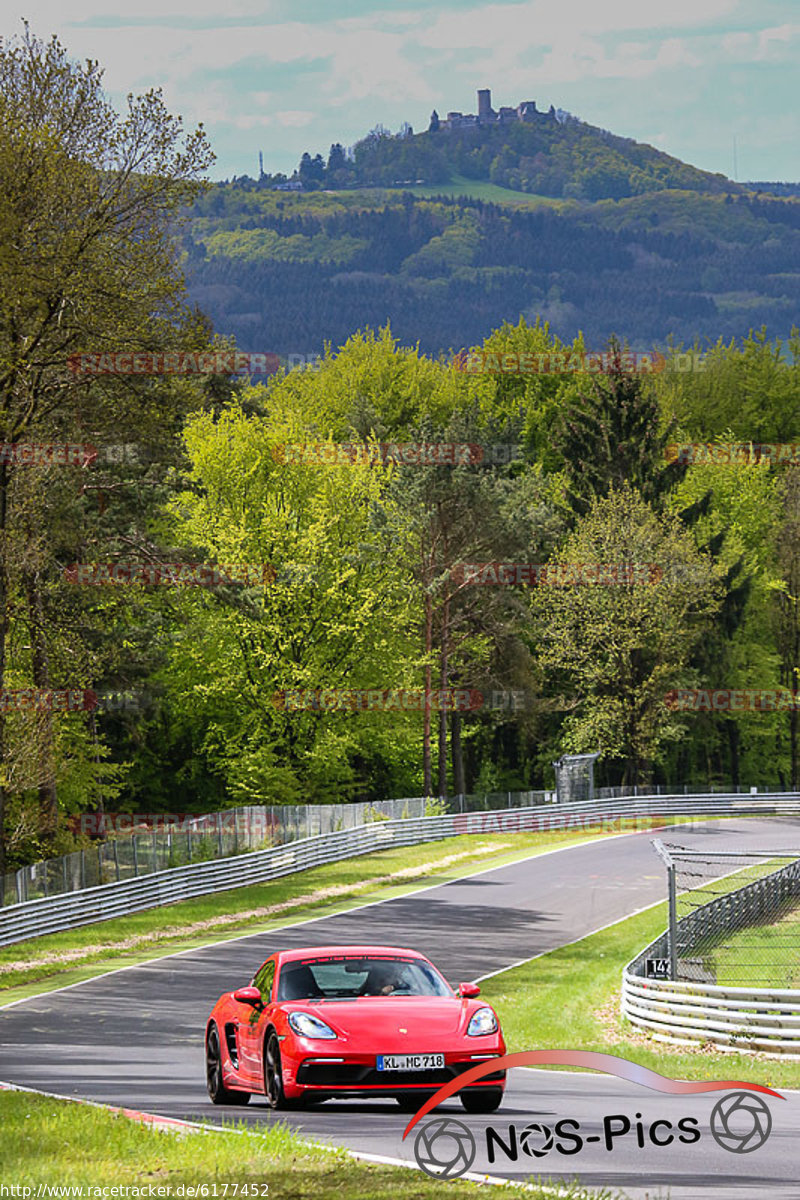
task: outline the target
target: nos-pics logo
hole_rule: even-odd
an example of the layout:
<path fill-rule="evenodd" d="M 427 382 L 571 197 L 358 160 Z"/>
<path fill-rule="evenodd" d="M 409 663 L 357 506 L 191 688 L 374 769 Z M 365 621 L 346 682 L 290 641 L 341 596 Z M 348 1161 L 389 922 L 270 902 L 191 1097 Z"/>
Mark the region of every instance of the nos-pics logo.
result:
<path fill-rule="evenodd" d="M 670 1095 L 690 1095 L 721 1090 L 729 1093 L 718 1100 L 711 1113 L 709 1127 L 713 1140 L 730 1153 L 745 1154 L 760 1149 L 771 1135 L 772 1119 L 769 1107 L 758 1092 L 783 1099 L 780 1093 L 762 1085 L 730 1080 L 692 1083 L 674 1080 L 616 1056 L 584 1051 L 554 1050 L 511 1054 L 478 1065 L 441 1087 L 421 1108 L 407 1126 L 403 1138 L 436 1106 L 484 1075 L 522 1065 L 570 1065 L 600 1070 Z M 638 1112 L 632 1116 L 620 1112 L 603 1116 L 601 1132 L 585 1132 L 577 1120 L 564 1117 L 550 1124 L 532 1122 L 522 1127 L 510 1123 L 503 1131 L 489 1125 L 482 1133 L 489 1164 L 504 1160 L 516 1162 L 523 1156 L 539 1161 L 553 1153 L 570 1156 L 579 1154 L 588 1144 L 598 1143 L 611 1153 L 621 1141 L 639 1148 L 693 1145 L 702 1139 L 699 1118 L 684 1116 L 675 1121 L 662 1118 L 646 1123 Z M 474 1134 L 463 1122 L 447 1116 L 436 1116 L 419 1126 L 414 1143 L 414 1153 L 418 1166 L 429 1175 L 446 1180 L 460 1177 L 470 1170 L 479 1148 Z"/>

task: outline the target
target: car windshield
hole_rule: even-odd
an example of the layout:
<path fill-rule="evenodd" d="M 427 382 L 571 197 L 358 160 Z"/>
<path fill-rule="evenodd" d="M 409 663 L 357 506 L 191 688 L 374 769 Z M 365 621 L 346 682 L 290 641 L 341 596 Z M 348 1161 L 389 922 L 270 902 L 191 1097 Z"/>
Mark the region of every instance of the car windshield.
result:
<path fill-rule="evenodd" d="M 278 1001 L 314 999 L 356 999 L 362 996 L 441 996 L 452 997 L 454 993 L 431 964 L 422 960 L 387 956 L 353 957 L 342 956 L 333 958 L 306 959 L 288 962 L 281 968 L 277 995 Z"/>

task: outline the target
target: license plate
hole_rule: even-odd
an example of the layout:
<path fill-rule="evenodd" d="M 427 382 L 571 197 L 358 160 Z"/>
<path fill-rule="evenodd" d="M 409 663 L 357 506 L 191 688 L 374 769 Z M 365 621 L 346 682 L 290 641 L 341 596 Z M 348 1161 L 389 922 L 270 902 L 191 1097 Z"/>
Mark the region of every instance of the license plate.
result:
<path fill-rule="evenodd" d="M 409 1071 L 432 1070 L 443 1068 L 445 1064 L 444 1054 L 419 1054 L 415 1055 L 377 1055 L 377 1071 Z"/>

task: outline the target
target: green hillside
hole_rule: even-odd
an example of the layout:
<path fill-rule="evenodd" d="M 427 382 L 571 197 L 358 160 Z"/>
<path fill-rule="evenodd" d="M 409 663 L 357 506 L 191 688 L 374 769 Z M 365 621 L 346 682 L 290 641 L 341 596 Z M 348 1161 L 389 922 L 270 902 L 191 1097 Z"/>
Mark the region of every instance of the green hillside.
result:
<path fill-rule="evenodd" d="M 471 179 L 455 173 L 449 183 L 437 185 L 410 185 L 402 189 L 419 198 L 431 198 L 435 196 L 446 196 L 452 198 L 459 198 L 463 196 L 470 199 L 509 205 L 530 207 L 539 204 L 556 205 L 560 202 L 548 196 L 530 194 L 487 181 Z"/>
<path fill-rule="evenodd" d="M 764 324 L 771 336 L 788 336 L 800 307 L 800 200 L 676 188 L 593 202 L 537 197 L 506 191 L 496 184 L 459 178 L 449 185 L 417 185 L 415 189 L 359 189 L 290 194 L 238 183 L 217 186 L 197 204 L 184 246 L 192 296 L 221 332 L 233 334 L 241 347 L 270 349 L 282 355 L 320 353 L 326 340 L 341 345 L 355 329 L 389 324 L 400 340 L 434 354 L 478 343 L 504 321 L 547 319 L 560 337 L 571 339 L 580 331 L 598 346 L 614 331 L 642 349 L 655 344 L 736 337 Z"/>
<path fill-rule="evenodd" d="M 622 198 L 673 189 L 717 194 L 744 190 L 724 176 L 699 169 L 646 144 L 618 136 L 568 115 L 525 110 L 525 116 L 509 111 L 502 122 L 494 116 L 477 124 L 474 117 L 454 115 L 452 120 L 415 135 L 408 126 L 395 136 L 379 126 L 355 144 L 349 157 L 338 142 L 331 146 L 326 163 L 321 154 L 303 153 L 295 176 L 307 190 L 407 186 L 419 195 L 443 194 L 469 194 L 473 199 L 500 200 L 504 197 L 482 189 L 490 185 L 523 195 L 591 201 Z"/>

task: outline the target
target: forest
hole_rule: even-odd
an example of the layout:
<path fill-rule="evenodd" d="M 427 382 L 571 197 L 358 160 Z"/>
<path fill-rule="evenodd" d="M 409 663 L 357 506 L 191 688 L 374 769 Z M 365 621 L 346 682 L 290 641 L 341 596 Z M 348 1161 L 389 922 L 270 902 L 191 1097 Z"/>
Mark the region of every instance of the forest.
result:
<path fill-rule="evenodd" d="M 505 322 L 546 320 L 555 334 L 570 340 L 580 333 L 598 350 L 615 331 L 623 334 L 635 348 L 711 342 L 765 326 L 770 337 L 789 337 L 800 299 L 800 200 L 766 195 L 665 190 L 619 200 L 500 204 L 466 196 L 421 198 L 402 191 L 360 191 L 291 195 L 232 184 L 214 186 L 193 206 L 182 242 L 191 298 L 221 331 L 231 334 L 242 348 L 288 355 L 322 353 L 325 342 L 340 346 L 354 330 L 390 324 L 397 338 L 433 356 L 474 345 Z"/>

